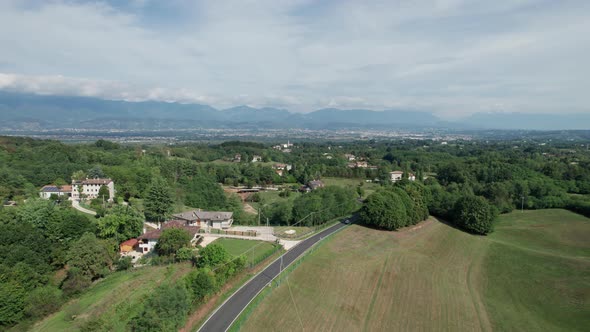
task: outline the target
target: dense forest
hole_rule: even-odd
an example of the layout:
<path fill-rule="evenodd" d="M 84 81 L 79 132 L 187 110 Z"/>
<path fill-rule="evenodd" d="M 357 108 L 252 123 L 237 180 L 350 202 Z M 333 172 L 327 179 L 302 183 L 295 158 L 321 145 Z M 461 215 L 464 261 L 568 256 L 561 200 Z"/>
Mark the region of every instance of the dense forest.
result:
<path fill-rule="evenodd" d="M 0 212 L 0 326 L 9 326 L 25 321 L 33 321 L 54 311 L 65 301 L 82 292 L 95 281 L 114 271 L 129 268 L 129 262 L 118 258 L 118 243 L 141 234 L 144 220 L 163 221 L 172 213 L 192 208 L 233 211 L 236 224 L 257 224 L 257 216 L 244 211 L 242 198 L 223 189 L 236 186 L 247 188 L 269 186 L 279 190 L 278 201 L 259 202 L 260 212 L 272 225 L 317 225 L 357 210 L 363 197 L 360 219 L 369 225 L 390 230 L 415 224 L 431 215 L 441 217 L 472 233 L 486 234 L 492 231 L 495 215 L 518 209 L 565 208 L 590 216 L 590 154 L 585 146 L 568 142 L 512 141 L 508 142 L 458 141 L 447 144 L 431 140 L 393 141 L 362 141 L 346 143 L 296 144 L 288 153 L 261 143 L 232 141 L 219 144 L 123 145 L 101 140 L 88 144 L 69 144 L 53 141 L 14 137 L 0 137 L 0 200 L 5 205 Z M 115 181 L 116 196 L 112 204 L 98 198 L 88 204 L 98 213 L 94 218 L 71 209 L 69 201 L 53 197 L 49 200 L 39 200 L 39 189 L 46 184 L 63 185 L 81 177 L 109 177 Z M 194 259 L 185 249 L 185 242 L 168 246 L 160 245 L 156 263 Z M 328 177 L 354 179 L 358 185 L 330 186 L 302 194 L 295 193 L 303 184 Z M 226 279 L 228 275 L 210 273 L 211 265 L 204 264 L 191 277 L 194 283 L 210 283 L 212 278 Z M 391 185 L 388 172 L 398 170 L 416 174 L 416 182 L 406 179 Z M 345 154 L 353 155 L 371 167 L 352 167 Z M 274 163 L 289 164 L 293 167 L 280 176 L 272 167 Z M 135 324 L 154 324 L 147 313 L 134 320 Z M 363 193 L 366 182 L 379 187 L 364 198 Z M 187 294 L 182 308 L 201 296 L 195 288 L 196 295 Z M 168 290 L 154 295 L 164 297 L 167 291 L 181 292 L 185 290 Z M 253 156 L 260 156 L 260 162 L 252 162 Z"/>

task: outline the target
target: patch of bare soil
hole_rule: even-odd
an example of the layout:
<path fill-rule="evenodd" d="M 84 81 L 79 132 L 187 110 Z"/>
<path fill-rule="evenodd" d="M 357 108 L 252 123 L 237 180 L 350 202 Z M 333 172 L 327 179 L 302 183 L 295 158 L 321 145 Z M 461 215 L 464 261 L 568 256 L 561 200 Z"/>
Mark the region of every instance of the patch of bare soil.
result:
<path fill-rule="evenodd" d="M 247 213 L 254 214 L 258 214 L 258 212 L 249 204 L 245 202 L 243 204 L 244 211 Z"/>

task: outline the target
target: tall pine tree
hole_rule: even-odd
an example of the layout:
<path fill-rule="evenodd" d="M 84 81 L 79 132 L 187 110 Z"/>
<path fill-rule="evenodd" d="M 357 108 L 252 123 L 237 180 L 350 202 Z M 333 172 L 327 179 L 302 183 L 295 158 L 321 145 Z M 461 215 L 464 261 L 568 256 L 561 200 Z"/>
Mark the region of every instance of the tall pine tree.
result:
<path fill-rule="evenodd" d="M 169 213 L 172 211 L 172 206 L 173 202 L 168 185 L 166 183 L 162 178 L 155 178 L 152 183 L 148 191 L 148 194 L 144 203 L 144 211 L 146 219 L 150 221 L 164 221 Z"/>

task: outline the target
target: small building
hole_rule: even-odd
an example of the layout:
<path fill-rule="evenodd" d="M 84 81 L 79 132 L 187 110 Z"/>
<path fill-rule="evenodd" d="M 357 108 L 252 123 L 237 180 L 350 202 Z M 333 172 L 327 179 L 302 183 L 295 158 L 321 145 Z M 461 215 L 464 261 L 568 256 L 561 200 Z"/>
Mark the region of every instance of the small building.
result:
<path fill-rule="evenodd" d="M 241 162 L 241 154 L 236 154 L 233 159 L 233 162 Z"/>
<path fill-rule="evenodd" d="M 138 249 L 138 245 L 139 241 L 136 239 L 130 239 L 120 244 L 120 251 L 121 255 L 125 255 Z"/>
<path fill-rule="evenodd" d="M 402 171 L 394 171 L 389 173 L 390 175 L 390 179 L 392 182 L 396 182 L 402 180 L 404 175 L 404 172 Z M 413 181 L 416 179 L 414 174 L 410 172 L 408 174 L 408 180 Z"/>
<path fill-rule="evenodd" d="M 72 195 L 72 187 L 73 186 L 69 185 L 58 186 L 51 184 L 52 185 L 47 185 L 41 188 L 40 193 L 39 193 L 41 198 L 45 199 L 49 199 L 52 195 L 56 195 L 59 197 L 66 197 L 68 200 Z"/>
<path fill-rule="evenodd" d="M 315 190 L 319 188 L 323 188 L 325 186 L 323 182 L 319 180 L 313 180 L 308 183 L 308 188 L 309 186 L 310 190 Z"/>
<path fill-rule="evenodd" d="M 285 171 L 288 171 L 292 169 L 292 166 L 287 164 L 277 163 L 278 164 L 274 164 L 272 167 L 279 176 L 283 176 Z"/>
<path fill-rule="evenodd" d="M 252 162 L 254 163 L 255 162 L 260 162 L 262 161 L 262 157 L 258 155 L 254 155 L 252 158 Z"/>
<path fill-rule="evenodd" d="M 346 154 L 344 155 L 347 160 L 350 161 L 354 161 L 356 160 L 356 156 L 352 154 Z"/>
<path fill-rule="evenodd" d="M 357 162 L 349 163 L 348 162 L 348 167 L 351 168 L 368 168 L 369 166 L 367 162 L 365 161 L 355 161 Z"/>
<path fill-rule="evenodd" d="M 94 178 L 96 179 L 74 180 L 72 183 L 72 200 L 79 200 L 83 198 L 89 199 L 93 199 L 97 198 L 101 187 L 106 186 L 109 192 L 109 196 L 108 201 L 112 201 L 115 195 L 114 182 L 109 178 Z"/>
<path fill-rule="evenodd" d="M 212 228 L 221 229 L 226 229 L 232 226 L 233 220 L 233 212 L 215 211 L 203 211 L 198 209 L 172 215 L 175 219 L 184 222 L 188 226 L 208 227 Z"/>

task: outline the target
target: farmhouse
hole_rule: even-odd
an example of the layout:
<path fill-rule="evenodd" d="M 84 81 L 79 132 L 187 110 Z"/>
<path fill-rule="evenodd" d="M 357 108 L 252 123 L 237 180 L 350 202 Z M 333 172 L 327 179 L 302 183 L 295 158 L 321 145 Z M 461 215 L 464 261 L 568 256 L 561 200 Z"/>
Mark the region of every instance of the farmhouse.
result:
<path fill-rule="evenodd" d="M 83 198 L 90 199 L 94 199 L 98 197 L 99 190 L 102 186 L 106 186 L 109 192 L 109 196 L 108 200 L 112 201 L 114 197 L 115 191 L 114 187 L 114 183 L 111 179 L 107 178 L 94 178 L 96 179 L 73 180 L 72 184 L 72 188 L 71 195 L 73 200 L 79 200 Z"/>
<path fill-rule="evenodd" d="M 283 176 L 284 172 L 292 169 L 292 166 L 287 164 L 277 163 L 278 164 L 274 164 L 272 167 L 279 176 Z"/>
<path fill-rule="evenodd" d="M 402 171 L 394 171 L 389 173 L 390 175 L 390 179 L 392 182 L 396 182 L 402 180 L 403 178 L 404 172 Z M 408 172 L 408 180 L 413 181 L 415 181 L 415 175 L 412 173 Z"/>
<path fill-rule="evenodd" d="M 47 185 L 43 187 L 42 187 L 39 194 L 41 198 L 45 199 L 49 199 L 52 195 L 56 195 L 59 197 L 65 197 L 69 199 L 72 195 L 72 186 L 70 185 L 57 186 L 55 185 Z"/>
<path fill-rule="evenodd" d="M 213 211 L 203 211 L 198 209 L 172 215 L 177 220 L 183 222 L 188 226 L 192 226 L 207 227 L 219 229 L 225 229 L 231 227 L 233 220 L 233 212 Z"/>

